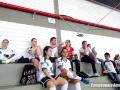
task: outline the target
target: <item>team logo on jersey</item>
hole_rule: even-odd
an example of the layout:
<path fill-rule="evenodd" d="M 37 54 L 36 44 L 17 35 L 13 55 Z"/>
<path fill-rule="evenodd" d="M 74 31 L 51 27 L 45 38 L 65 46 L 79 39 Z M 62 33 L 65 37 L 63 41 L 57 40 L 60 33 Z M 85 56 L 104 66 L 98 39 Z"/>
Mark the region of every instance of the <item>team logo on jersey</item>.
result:
<path fill-rule="evenodd" d="M 0 50 L 0 55 L 2 53 Z"/>
<path fill-rule="evenodd" d="M 58 64 L 60 61 L 57 61 Z"/>
<path fill-rule="evenodd" d="M 45 64 L 43 63 L 45 62 L 41 62 L 41 65 Z"/>

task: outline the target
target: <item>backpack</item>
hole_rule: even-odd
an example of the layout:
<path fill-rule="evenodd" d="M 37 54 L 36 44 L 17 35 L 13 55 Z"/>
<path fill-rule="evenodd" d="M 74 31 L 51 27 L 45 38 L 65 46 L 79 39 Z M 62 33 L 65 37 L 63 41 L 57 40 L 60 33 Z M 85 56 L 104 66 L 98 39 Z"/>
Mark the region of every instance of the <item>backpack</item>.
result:
<path fill-rule="evenodd" d="M 85 74 L 82 70 L 79 74 L 80 77 L 84 78 L 88 78 L 89 77 L 86 73 Z"/>
<path fill-rule="evenodd" d="M 20 81 L 21 84 L 24 85 L 33 84 L 37 83 L 36 73 L 36 69 L 35 66 L 28 64 L 24 66 L 22 74 Z"/>

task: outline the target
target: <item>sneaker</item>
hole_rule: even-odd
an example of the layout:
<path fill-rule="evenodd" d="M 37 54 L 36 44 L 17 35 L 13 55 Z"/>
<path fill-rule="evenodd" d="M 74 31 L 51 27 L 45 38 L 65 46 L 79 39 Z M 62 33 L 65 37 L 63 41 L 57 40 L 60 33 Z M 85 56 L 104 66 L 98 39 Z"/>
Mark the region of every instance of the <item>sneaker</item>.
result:
<path fill-rule="evenodd" d="M 99 74 L 95 73 L 94 76 L 101 76 Z"/>
<path fill-rule="evenodd" d="M 2 60 L 2 64 L 7 64 L 6 60 Z"/>
<path fill-rule="evenodd" d="M 90 81 L 86 79 L 82 78 L 81 81 L 82 82 L 85 84 L 89 84 Z"/>
<path fill-rule="evenodd" d="M 107 70 L 103 71 L 104 74 L 108 73 L 107 72 Z"/>
<path fill-rule="evenodd" d="M 96 64 L 101 64 L 101 61 L 100 63 L 97 59 Z"/>

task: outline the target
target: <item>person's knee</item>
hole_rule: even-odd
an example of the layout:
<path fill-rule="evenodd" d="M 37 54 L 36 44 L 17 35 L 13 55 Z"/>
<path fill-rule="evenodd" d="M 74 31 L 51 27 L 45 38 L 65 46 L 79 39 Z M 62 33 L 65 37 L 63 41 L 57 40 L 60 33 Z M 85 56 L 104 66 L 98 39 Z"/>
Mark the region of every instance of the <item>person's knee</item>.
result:
<path fill-rule="evenodd" d="M 74 84 L 78 83 L 80 81 L 78 80 L 73 79 L 72 82 Z"/>
<path fill-rule="evenodd" d="M 56 88 L 56 85 L 51 81 L 50 80 L 47 84 L 47 88 Z"/>
<path fill-rule="evenodd" d="M 68 70 L 64 70 L 61 74 L 61 75 L 63 78 L 67 78 L 67 76 Z"/>
<path fill-rule="evenodd" d="M 21 58 L 22 57 L 24 56 L 21 54 L 16 54 L 16 56 Z"/>
<path fill-rule="evenodd" d="M 65 78 L 63 84 L 67 84 L 68 82 Z"/>
<path fill-rule="evenodd" d="M 32 61 L 30 62 L 34 63 L 38 63 L 38 60 L 36 59 L 32 59 Z"/>

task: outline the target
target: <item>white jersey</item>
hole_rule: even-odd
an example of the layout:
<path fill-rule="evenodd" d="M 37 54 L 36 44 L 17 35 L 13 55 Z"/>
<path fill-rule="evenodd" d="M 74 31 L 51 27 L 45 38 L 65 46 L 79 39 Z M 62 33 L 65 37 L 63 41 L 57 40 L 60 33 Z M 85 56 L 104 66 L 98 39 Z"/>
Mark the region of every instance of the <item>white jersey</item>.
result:
<path fill-rule="evenodd" d="M 40 59 L 39 66 L 39 70 L 40 80 L 45 77 L 46 77 L 46 76 L 43 71 L 43 70 L 47 70 L 50 75 L 54 75 L 53 72 L 53 65 L 50 60 L 44 57 L 43 57 L 41 61 Z"/>
<path fill-rule="evenodd" d="M 69 60 L 67 58 L 66 63 L 62 58 L 61 56 L 60 59 L 59 57 L 56 63 L 56 75 L 59 75 L 61 72 L 59 68 L 62 66 L 63 68 L 67 70 L 71 70 L 72 68 L 71 69 L 71 64 Z"/>
<path fill-rule="evenodd" d="M 4 48 L 0 48 L 0 54 L 4 56 L 9 55 L 10 56 L 14 56 L 15 54 L 12 49 L 11 49 L 7 47 L 8 48 L 2 49 Z"/>
<path fill-rule="evenodd" d="M 51 57 L 53 57 L 58 56 L 58 52 L 57 47 L 56 47 L 52 49 L 52 53 Z"/>
<path fill-rule="evenodd" d="M 28 52 L 29 55 L 28 56 L 29 60 L 33 58 L 35 58 L 35 52 L 34 54 L 30 54 L 29 52 L 33 50 L 32 46 L 31 46 L 27 48 Z"/>
<path fill-rule="evenodd" d="M 81 53 L 82 52 L 84 52 L 84 49 L 82 48 L 80 48 L 79 52 L 80 52 L 80 58 L 81 58 L 85 55 L 82 54 Z M 87 52 L 86 50 L 87 54 L 86 55 L 89 55 L 90 52 L 92 52 L 90 48 L 87 48 Z"/>
<path fill-rule="evenodd" d="M 110 62 L 105 61 L 105 65 L 107 69 L 107 72 L 111 72 L 116 73 L 115 66 L 113 62 L 114 61 L 108 61 Z"/>

